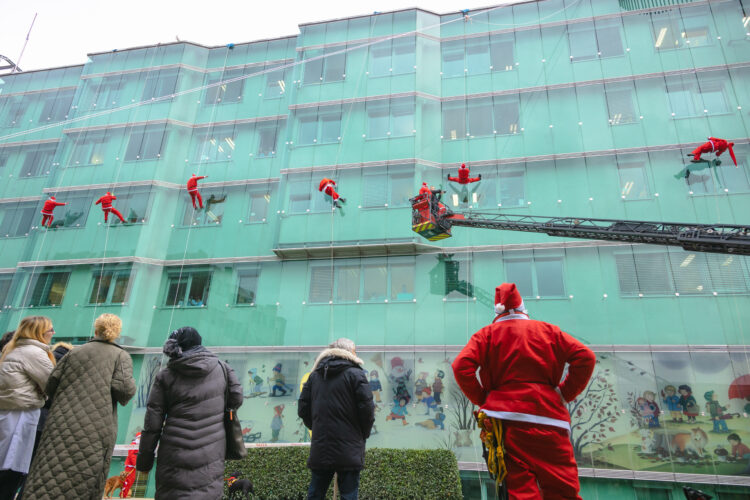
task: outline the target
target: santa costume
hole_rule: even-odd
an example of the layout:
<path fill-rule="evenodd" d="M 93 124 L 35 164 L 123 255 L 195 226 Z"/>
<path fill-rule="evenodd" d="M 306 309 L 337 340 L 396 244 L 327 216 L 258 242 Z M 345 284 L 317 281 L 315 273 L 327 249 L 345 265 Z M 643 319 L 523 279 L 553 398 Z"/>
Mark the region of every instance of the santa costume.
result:
<path fill-rule="evenodd" d="M 196 174 L 192 174 L 192 176 L 187 182 L 187 190 L 191 198 L 193 209 L 197 209 L 196 200 L 201 209 L 203 208 L 203 203 L 202 198 L 198 189 L 198 181 L 207 178 L 207 176 L 196 176 Z"/>
<path fill-rule="evenodd" d="M 319 187 L 319 191 L 323 192 L 327 195 L 331 196 L 333 200 L 333 205 L 340 208 L 341 206 L 338 202 L 340 199 L 342 203 L 346 203 L 346 199 L 340 196 L 336 191 L 336 183 L 334 180 L 327 178 L 323 178 L 320 182 Z"/>
<path fill-rule="evenodd" d="M 65 206 L 67 203 L 57 202 L 55 196 L 50 196 L 48 200 L 46 200 L 41 211 L 42 217 L 43 215 L 41 225 L 43 226 L 50 227 L 54 219 L 53 213 L 56 206 Z"/>
<path fill-rule="evenodd" d="M 136 474 L 136 463 L 140 441 L 141 433 L 137 432 L 133 441 L 131 442 L 131 446 L 135 446 L 135 448 L 128 451 L 127 457 L 125 463 L 125 468 L 124 472 L 127 474 L 122 485 L 120 498 L 127 498 L 130 490 L 135 480 Z"/>
<path fill-rule="evenodd" d="M 117 216 L 122 223 L 126 222 L 121 213 L 117 209 L 112 206 L 112 201 L 118 199 L 109 192 L 108 192 L 94 203 L 96 204 L 101 204 L 104 215 L 104 222 L 107 223 L 109 213 L 112 212 L 116 216 Z"/>
<path fill-rule="evenodd" d="M 737 166 L 737 161 L 733 149 L 734 143 L 720 138 L 708 137 L 708 141 L 701 145 L 691 152 L 688 156 L 693 156 L 693 162 L 697 162 L 701 161 L 701 154 L 715 153 L 717 159 L 723 153 L 728 150 L 735 166 Z"/>
<path fill-rule="evenodd" d="M 502 422 L 507 472 L 506 485 L 510 498 L 517 500 L 545 499 L 580 499 L 578 473 L 570 437 L 570 417 L 565 403 L 574 400 L 586 387 L 595 365 L 595 354 L 581 343 L 552 324 L 530 319 L 515 284 L 505 283 L 495 289 L 495 321 L 474 334 L 452 364 L 456 381 L 466 396 L 487 416 Z M 561 381 L 566 362 L 569 366 L 567 376 Z"/>
<path fill-rule="evenodd" d="M 481 174 L 474 178 L 470 177 L 470 169 L 464 164 L 462 164 L 458 171 L 458 177 L 453 177 L 448 173 L 448 180 L 452 182 L 456 182 L 460 184 L 464 185 L 480 181 L 482 177 L 481 178 Z"/>

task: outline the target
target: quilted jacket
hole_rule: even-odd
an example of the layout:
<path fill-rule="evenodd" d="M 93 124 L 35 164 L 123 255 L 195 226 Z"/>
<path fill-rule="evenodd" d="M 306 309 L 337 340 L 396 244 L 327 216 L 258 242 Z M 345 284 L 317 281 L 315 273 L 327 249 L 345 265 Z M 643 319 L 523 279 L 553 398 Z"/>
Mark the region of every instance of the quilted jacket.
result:
<path fill-rule="evenodd" d="M 158 373 L 151 389 L 135 468 L 139 471 L 149 471 L 153 467 L 155 450 L 158 442 L 159 446 L 156 462 L 156 500 L 212 500 L 222 498 L 224 466 L 226 447 L 224 423 L 224 406 L 235 409 L 243 403 L 242 388 L 233 370 L 226 364 L 229 387 L 228 400 L 225 404 L 226 377 L 217 356 L 201 346 L 183 352 L 183 356 L 169 361 L 166 368 Z"/>
<path fill-rule="evenodd" d="M 42 407 L 45 402 L 44 390 L 49 376 L 53 369 L 53 365 L 48 355 L 49 349 L 48 345 L 33 339 L 19 339 L 14 350 L 8 353 L 0 366 L 0 410 L 29 410 Z"/>
<path fill-rule="evenodd" d="M 34 457 L 26 484 L 23 499 L 44 500 L 74 499 L 79 500 L 101 500 L 117 433 L 117 404 L 126 405 L 136 391 L 131 358 L 120 346 L 100 339 L 95 339 L 82 346 L 77 347 L 63 357 L 50 376 L 46 390 L 47 394 L 54 399 L 37 452 Z"/>

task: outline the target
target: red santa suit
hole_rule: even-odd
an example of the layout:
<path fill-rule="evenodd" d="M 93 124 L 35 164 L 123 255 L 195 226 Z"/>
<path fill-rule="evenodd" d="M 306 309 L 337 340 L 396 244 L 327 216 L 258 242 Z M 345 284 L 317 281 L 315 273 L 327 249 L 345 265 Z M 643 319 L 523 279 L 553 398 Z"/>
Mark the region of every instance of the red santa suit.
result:
<path fill-rule="evenodd" d="M 470 169 L 465 166 L 467 165 L 462 164 L 458 171 L 458 177 L 453 177 L 448 174 L 448 180 L 452 182 L 456 182 L 463 185 L 472 183 L 477 182 L 481 180 L 481 174 L 477 177 L 473 178 L 469 177 L 470 173 Z"/>
<path fill-rule="evenodd" d="M 586 387 L 595 365 L 595 354 L 581 343 L 552 324 L 529 319 L 515 284 L 505 283 L 496 289 L 495 311 L 498 315 L 493 323 L 476 332 L 452 364 L 456 381 L 466 396 L 488 416 L 502 420 L 507 472 L 506 483 L 510 498 L 521 500 L 580 499 L 577 467 L 569 435 L 571 418 L 563 401 L 572 401 Z M 566 363 L 570 365 L 565 380 L 560 382 Z M 478 381 L 476 374 L 480 368 Z"/>
<path fill-rule="evenodd" d="M 53 213 L 56 206 L 65 206 L 67 203 L 57 202 L 55 196 L 50 196 L 48 200 L 46 200 L 41 211 L 42 216 L 43 214 L 41 225 L 43 226 L 50 227 L 54 219 Z"/>
<path fill-rule="evenodd" d="M 432 193 L 431 192 L 430 188 L 426 182 L 423 182 L 421 187 L 419 191 L 419 195 L 426 194 L 430 195 Z"/>
<path fill-rule="evenodd" d="M 121 213 L 117 209 L 112 206 L 112 201 L 118 199 L 109 192 L 108 192 L 94 203 L 96 204 L 101 204 L 104 215 L 104 222 L 106 223 L 108 220 L 108 216 L 110 212 L 119 218 L 122 223 L 126 222 Z"/>
<path fill-rule="evenodd" d="M 125 468 L 124 472 L 128 474 L 124 479 L 120 497 L 123 498 L 127 498 L 130 490 L 135 480 L 136 474 L 136 464 L 141 433 L 137 432 L 135 438 L 131 443 L 131 446 L 135 446 L 135 449 L 129 450 L 125 463 Z"/>
<path fill-rule="evenodd" d="M 334 180 L 327 178 L 323 178 L 320 182 L 319 187 L 319 191 L 323 192 L 327 195 L 332 196 L 334 206 L 339 207 L 338 200 L 340 199 L 344 204 L 346 201 L 346 199 L 341 197 L 335 190 L 336 186 L 336 182 Z"/>
<path fill-rule="evenodd" d="M 196 199 L 200 207 L 202 210 L 203 206 L 202 198 L 198 190 L 198 181 L 206 178 L 208 176 L 196 176 L 196 174 L 192 174 L 192 176 L 187 182 L 187 190 L 191 197 L 193 208 L 196 209 Z"/>
<path fill-rule="evenodd" d="M 701 161 L 701 155 L 714 152 L 717 158 L 728 149 L 735 166 L 737 166 L 736 158 L 733 150 L 734 142 L 728 142 L 723 139 L 713 137 L 709 137 L 707 142 L 703 144 L 691 152 L 690 156 L 694 156 L 692 161 L 696 162 Z"/>

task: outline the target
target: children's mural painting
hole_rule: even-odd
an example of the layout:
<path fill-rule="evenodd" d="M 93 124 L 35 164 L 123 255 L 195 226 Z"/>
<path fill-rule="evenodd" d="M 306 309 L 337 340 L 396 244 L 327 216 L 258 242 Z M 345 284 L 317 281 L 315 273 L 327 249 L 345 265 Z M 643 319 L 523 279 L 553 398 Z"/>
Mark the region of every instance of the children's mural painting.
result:
<path fill-rule="evenodd" d="M 690 352 L 597 352 L 597 367 L 589 385 L 578 399 L 568 404 L 572 419 L 570 436 L 580 467 L 729 475 L 750 474 L 750 359 L 744 353 Z M 482 452 L 472 413 L 475 409 L 453 381 L 451 363 L 458 352 L 387 352 L 363 351 L 358 353 L 363 360 L 376 408 L 376 420 L 368 447 L 445 448 L 454 450 L 459 461 L 482 462 Z M 239 410 L 245 441 L 251 443 L 309 442 L 310 436 L 296 413 L 300 382 L 311 371 L 317 352 L 294 353 L 220 354 L 241 378 L 246 401 Z M 145 358 L 128 434 L 133 434 L 142 423 L 150 386 L 161 365 L 161 356 L 150 355 Z"/>

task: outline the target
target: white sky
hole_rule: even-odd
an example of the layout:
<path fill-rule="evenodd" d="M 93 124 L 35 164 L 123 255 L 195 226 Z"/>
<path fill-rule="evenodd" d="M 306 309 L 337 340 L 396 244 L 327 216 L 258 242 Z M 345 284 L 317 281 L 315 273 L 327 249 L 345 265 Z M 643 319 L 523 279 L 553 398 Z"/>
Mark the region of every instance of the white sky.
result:
<path fill-rule="evenodd" d="M 19 65 L 24 71 L 84 63 L 88 53 L 175 41 L 176 37 L 205 45 L 221 45 L 298 34 L 298 24 L 395 10 L 417 6 L 440 14 L 512 2 L 508 0 L 379 0 L 372 2 L 333 0 L 212 0 L 0 0 L 0 53 L 16 63 L 35 13 L 38 15 Z"/>

